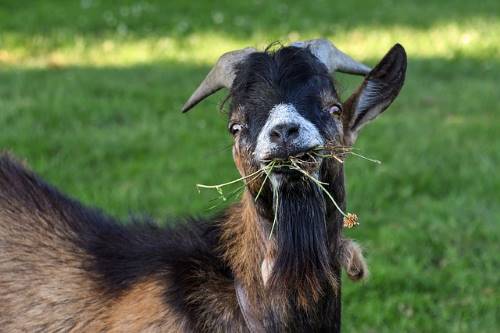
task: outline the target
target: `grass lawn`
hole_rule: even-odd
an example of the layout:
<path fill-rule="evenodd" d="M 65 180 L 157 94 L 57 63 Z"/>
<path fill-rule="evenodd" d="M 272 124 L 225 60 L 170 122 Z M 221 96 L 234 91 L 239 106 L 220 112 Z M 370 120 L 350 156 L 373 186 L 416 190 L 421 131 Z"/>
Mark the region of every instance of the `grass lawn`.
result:
<path fill-rule="evenodd" d="M 222 52 L 249 45 L 263 47 L 274 40 L 286 41 L 324 36 L 360 60 L 372 65 L 397 41 L 407 48 L 409 63 L 406 84 L 399 98 L 381 118 L 365 129 L 356 145 L 365 154 L 384 161 L 381 166 L 350 158 L 347 163 L 349 210 L 360 214 L 361 227 L 345 232 L 366 247 L 372 278 L 365 284 L 344 283 L 344 331 L 350 332 L 500 332 L 500 177 L 497 170 L 500 163 L 500 4 L 499 0 L 401 1 L 393 0 L 313 1 L 181 1 L 122 1 L 119 6 L 103 0 L 59 1 L 0 1 L 0 149 L 7 149 L 28 162 L 43 177 L 71 195 L 118 216 L 146 212 L 161 220 L 182 215 L 209 215 L 213 193 L 197 193 L 195 183 L 220 183 L 237 175 L 231 159 L 225 117 L 216 108 L 224 96 L 221 92 L 184 116 L 179 109 Z M 359 78 L 337 76 L 345 98 L 359 82 Z"/>

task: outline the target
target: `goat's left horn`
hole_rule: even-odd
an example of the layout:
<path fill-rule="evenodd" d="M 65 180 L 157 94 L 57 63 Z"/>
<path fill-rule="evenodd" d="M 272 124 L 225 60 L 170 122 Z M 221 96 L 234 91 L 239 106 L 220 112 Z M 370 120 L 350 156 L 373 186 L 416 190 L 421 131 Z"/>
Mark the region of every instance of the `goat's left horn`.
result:
<path fill-rule="evenodd" d="M 183 113 L 188 111 L 205 98 L 216 92 L 222 88 L 226 88 L 230 89 L 235 77 L 235 66 L 246 58 L 250 54 L 257 50 L 253 48 L 246 48 L 244 49 L 228 52 L 222 55 L 218 60 L 216 64 L 207 75 L 206 77 L 195 91 L 181 109 Z"/>
<path fill-rule="evenodd" d="M 308 48 L 328 69 L 330 73 L 336 72 L 336 71 L 350 74 L 363 75 L 368 74 L 371 70 L 369 67 L 355 60 L 335 47 L 329 40 L 323 39 L 316 39 L 312 40 L 292 43 L 291 46 L 303 48 Z"/>

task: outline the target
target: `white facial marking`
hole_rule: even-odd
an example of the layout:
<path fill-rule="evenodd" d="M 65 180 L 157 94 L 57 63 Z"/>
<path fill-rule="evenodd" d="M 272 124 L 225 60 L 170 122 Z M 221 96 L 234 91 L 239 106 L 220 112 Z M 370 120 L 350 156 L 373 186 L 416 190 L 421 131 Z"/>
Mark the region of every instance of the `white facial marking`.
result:
<path fill-rule="evenodd" d="M 254 153 L 256 158 L 260 160 L 266 159 L 274 150 L 278 150 L 280 148 L 277 144 L 272 142 L 270 135 L 272 129 L 279 125 L 286 124 L 295 124 L 299 126 L 299 130 L 298 137 L 294 139 L 291 143 L 296 149 L 305 149 L 324 144 L 323 139 L 315 125 L 301 115 L 292 104 L 278 104 L 273 107 L 265 124 L 258 135 L 256 148 Z"/>

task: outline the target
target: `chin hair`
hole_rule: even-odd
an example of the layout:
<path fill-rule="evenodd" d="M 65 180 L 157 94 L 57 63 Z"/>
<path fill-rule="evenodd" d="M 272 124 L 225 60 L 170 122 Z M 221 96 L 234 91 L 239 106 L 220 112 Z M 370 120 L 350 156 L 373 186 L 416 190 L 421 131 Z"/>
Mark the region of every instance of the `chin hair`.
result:
<path fill-rule="evenodd" d="M 321 296 L 332 286 L 335 290 L 337 285 L 331 262 L 329 250 L 329 243 L 326 224 L 326 203 L 323 195 L 319 187 L 308 179 L 302 179 L 298 181 L 288 181 L 282 176 L 271 179 L 273 186 L 277 191 L 277 201 L 274 197 L 277 219 L 275 227 L 276 250 L 273 268 L 267 286 L 271 292 L 282 294 L 300 307 L 305 308 L 310 305 L 317 303 Z"/>

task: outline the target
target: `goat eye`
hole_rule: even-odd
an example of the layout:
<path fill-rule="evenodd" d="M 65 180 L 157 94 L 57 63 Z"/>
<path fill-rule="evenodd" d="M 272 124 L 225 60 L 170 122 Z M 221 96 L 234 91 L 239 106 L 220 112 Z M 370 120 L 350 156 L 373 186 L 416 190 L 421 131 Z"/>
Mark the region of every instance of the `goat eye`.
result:
<path fill-rule="evenodd" d="M 328 109 L 328 113 L 331 115 L 336 115 L 340 114 L 342 110 L 340 106 L 341 105 L 336 104 L 331 106 Z"/>
<path fill-rule="evenodd" d="M 229 130 L 232 135 L 236 135 L 240 130 L 241 132 L 242 126 L 241 124 L 234 123 L 230 125 Z"/>

